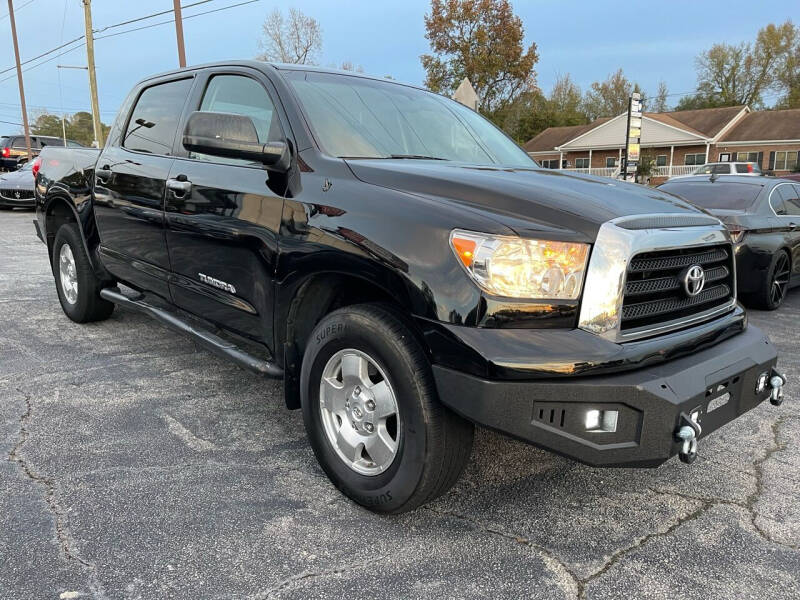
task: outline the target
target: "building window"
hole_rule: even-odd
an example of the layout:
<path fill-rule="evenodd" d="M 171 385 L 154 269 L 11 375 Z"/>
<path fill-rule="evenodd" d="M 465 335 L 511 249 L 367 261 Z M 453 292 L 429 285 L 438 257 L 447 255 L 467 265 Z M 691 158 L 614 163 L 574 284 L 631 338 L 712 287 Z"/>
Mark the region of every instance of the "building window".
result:
<path fill-rule="evenodd" d="M 617 166 L 617 158 L 615 157 L 607 157 L 606 160 L 606 168 L 613 168 Z"/>
<path fill-rule="evenodd" d="M 667 166 L 667 155 L 657 155 L 656 158 L 656 166 L 659 167 Z"/>
<path fill-rule="evenodd" d="M 558 159 L 549 159 L 545 160 L 542 160 L 540 164 L 541 164 L 542 167 L 552 169 L 558 169 Z"/>
<path fill-rule="evenodd" d="M 781 170 L 793 171 L 797 166 L 798 153 L 795 151 L 783 151 L 775 153 L 775 161 L 774 170 Z"/>
<path fill-rule="evenodd" d="M 694 154 L 685 154 L 684 164 L 688 166 L 701 165 L 705 164 L 705 153 L 698 153 Z"/>
<path fill-rule="evenodd" d="M 731 154 L 729 153 L 720 153 L 719 156 L 719 161 L 722 162 L 730 162 L 731 160 Z"/>
<path fill-rule="evenodd" d="M 737 162 L 758 162 L 758 152 L 737 152 Z"/>
<path fill-rule="evenodd" d="M 577 158 L 575 162 L 576 168 L 588 168 L 590 167 L 589 158 Z"/>

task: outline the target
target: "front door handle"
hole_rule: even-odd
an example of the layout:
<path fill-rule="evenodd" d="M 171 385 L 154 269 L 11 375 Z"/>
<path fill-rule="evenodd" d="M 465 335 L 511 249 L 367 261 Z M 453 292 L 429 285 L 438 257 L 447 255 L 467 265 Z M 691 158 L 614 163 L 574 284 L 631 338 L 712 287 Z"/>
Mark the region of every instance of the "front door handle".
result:
<path fill-rule="evenodd" d="M 791 222 L 790 221 L 789 226 L 790 231 L 794 231 L 796 230 L 798 226 L 797 223 L 793 222 Z"/>
<path fill-rule="evenodd" d="M 111 168 L 107 165 L 104 165 L 103 167 L 96 169 L 96 176 L 100 183 L 104 184 L 108 183 L 109 180 L 112 174 Z"/>
<path fill-rule="evenodd" d="M 176 178 L 166 180 L 166 186 L 172 193 L 175 198 L 182 199 L 187 198 L 190 194 L 192 185 L 191 182 L 182 178 Z"/>

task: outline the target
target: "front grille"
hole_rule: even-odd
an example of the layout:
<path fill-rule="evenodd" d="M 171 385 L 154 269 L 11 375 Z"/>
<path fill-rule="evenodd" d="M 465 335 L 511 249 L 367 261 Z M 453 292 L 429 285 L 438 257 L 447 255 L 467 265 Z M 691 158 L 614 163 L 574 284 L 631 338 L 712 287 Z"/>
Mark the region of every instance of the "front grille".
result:
<path fill-rule="evenodd" d="M 621 331 L 656 325 L 677 319 L 685 318 L 706 311 L 729 304 L 734 294 L 734 270 L 732 249 L 728 244 L 713 246 L 693 247 L 637 254 L 629 263 L 622 309 Z M 681 277 L 686 269 L 699 264 L 705 272 L 705 282 L 703 290 L 697 296 L 689 296 L 685 291 Z"/>
<path fill-rule="evenodd" d="M 32 199 L 34 196 L 34 192 L 31 190 L 21 190 L 2 189 L 0 192 L 0 197 L 9 200 L 21 200 Z"/>

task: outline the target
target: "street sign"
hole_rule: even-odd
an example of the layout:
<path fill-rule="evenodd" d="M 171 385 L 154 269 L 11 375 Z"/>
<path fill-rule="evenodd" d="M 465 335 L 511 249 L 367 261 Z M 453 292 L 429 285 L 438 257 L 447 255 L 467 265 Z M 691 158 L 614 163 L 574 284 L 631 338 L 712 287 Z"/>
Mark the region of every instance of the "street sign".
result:
<path fill-rule="evenodd" d="M 640 157 L 640 147 L 643 107 L 640 93 L 633 92 L 630 97 L 629 100 L 626 133 L 625 149 L 621 173 L 626 180 L 633 178 L 634 180 Z"/>

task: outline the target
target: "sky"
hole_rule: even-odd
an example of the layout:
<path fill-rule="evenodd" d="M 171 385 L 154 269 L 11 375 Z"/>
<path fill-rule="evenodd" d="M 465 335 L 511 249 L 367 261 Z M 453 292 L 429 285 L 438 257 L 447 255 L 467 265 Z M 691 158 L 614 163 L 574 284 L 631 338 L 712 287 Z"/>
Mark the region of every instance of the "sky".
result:
<path fill-rule="evenodd" d="M 582 89 L 622 67 L 629 79 L 639 82 L 647 93 L 654 94 L 661 78 L 668 84 L 671 104 L 695 88 L 694 57 L 715 43 L 751 41 L 765 24 L 785 22 L 800 5 L 800 0 L 773 3 L 733 0 L 674 0 L 668 3 L 630 2 L 627 9 L 624 4 L 581 0 L 570 1 L 513 0 L 513 8 L 524 24 L 526 44 L 534 42 L 538 45 L 537 84 L 547 92 L 558 75 L 569 73 Z M 363 67 L 366 73 L 421 85 L 425 76 L 418 57 L 429 51 L 423 19 L 430 6 L 429 0 L 296 0 L 292 3 L 261 0 L 189 19 L 194 14 L 242 3 L 246 0 L 214 0 L 183 11 L 187 61 L 189 65 L 225 59 L 251 58 L 258 52 L 263 20 L 271 10 L 293 6 L 319 21 L 323 32 L 323 49 L 320 64 L 330 66 L 348 61 Z M 95 53 L 102 122 L 110 123 L 131 87 L 143 77 L 178 67 L 174 23 L 166 24 L 100 39 L 102 36 L 168 20 L 169 14 L 96 34 Z M 87 71 L 79 69 L 57 69 L 57 65 L 86 66 L 86 51 L 83 47 L 23 72 L 26 97 L 31 120 L 41 111 L 70 113 L 89 108 Z M 30 59 L 84 33 L 82 0 L 14 0 L 21 59 Z M 172 8 L 173 0 L 93 0 L 93 24 L 96 29 Z M 19 95 L 14 69 L 0 74 L 0 121 L 21 123 Z M 0 72 L 15 65 L 5 1 L 0 6 Z M 21 128 L 0 122 L 2 133 Z M 183 0 L 184 6 L 198 0 Z"/>

